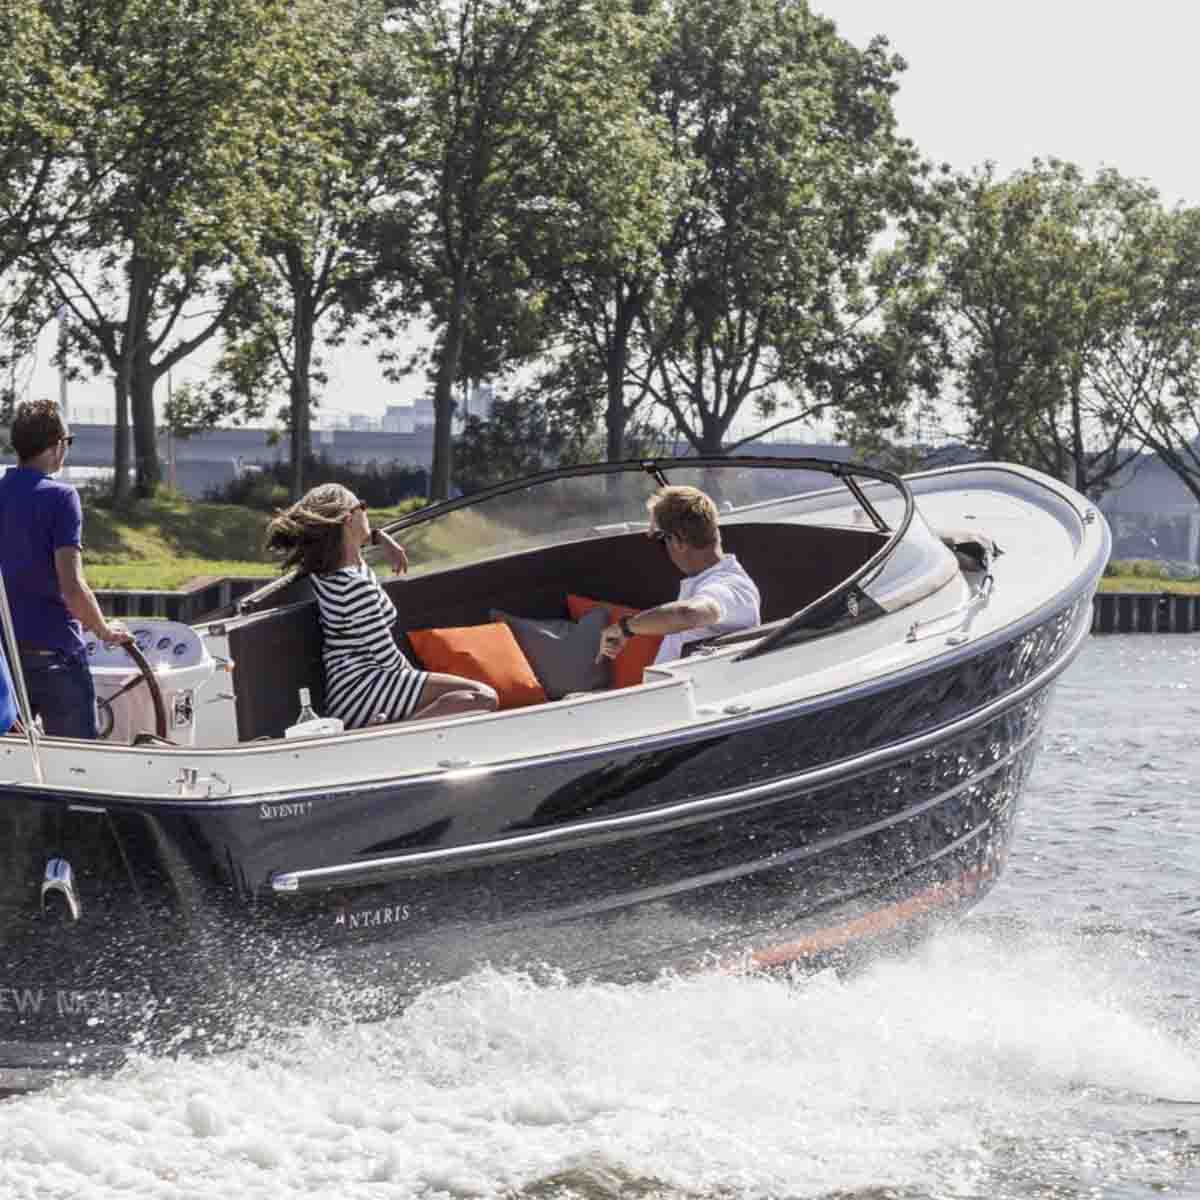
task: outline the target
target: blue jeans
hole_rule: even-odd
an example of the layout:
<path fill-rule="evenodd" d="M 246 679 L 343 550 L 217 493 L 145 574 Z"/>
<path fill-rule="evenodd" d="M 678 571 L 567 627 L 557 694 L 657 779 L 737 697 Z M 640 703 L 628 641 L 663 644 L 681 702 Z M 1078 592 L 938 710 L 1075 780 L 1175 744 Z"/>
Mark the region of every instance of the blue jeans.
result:
<path fill-rule="evenodd" d="M 21 664 L 33 714 L 40 717 L 46 735 L 94 739 L 98 736 L 94 685 L 85 652 L 81 650 L 73 654 L 60 651 L 21 653 Z"/>

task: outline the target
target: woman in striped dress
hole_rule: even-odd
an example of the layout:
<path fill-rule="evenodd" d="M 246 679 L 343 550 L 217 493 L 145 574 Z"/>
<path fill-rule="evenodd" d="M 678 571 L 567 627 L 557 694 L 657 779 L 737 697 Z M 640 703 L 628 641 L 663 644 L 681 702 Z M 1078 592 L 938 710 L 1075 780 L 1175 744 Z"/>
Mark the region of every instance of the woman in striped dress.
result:
<path fill-rule="evenodd" d="M 375 723 L 493 711 L 497 706 L 496 692 L 486 684 L 461 677 L 419 670 L 406 658 L 391 635 L 397 611 L 360 552 L 369 541 L 379 545 L 396 574 L 407 572 L 408 562 L 404 548 L 381 529 L 372 534 L 366 505 L 340 484 L 322 484 L 310 490 L 297 504 L 277 513 L 268 526 L 267 547 L 284 553 L 284 568 L 297 567 L 311 578 L 323 637 L 322 655 L 325 679 L 324 715 L 341 718 L 348 729 Z"/>

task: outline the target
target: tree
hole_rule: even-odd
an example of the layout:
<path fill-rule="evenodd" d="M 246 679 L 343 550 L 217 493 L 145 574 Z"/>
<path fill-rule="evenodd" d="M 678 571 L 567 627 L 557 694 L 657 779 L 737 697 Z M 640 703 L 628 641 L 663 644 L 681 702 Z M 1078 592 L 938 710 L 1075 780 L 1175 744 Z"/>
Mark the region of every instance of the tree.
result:
<path fill-rule="evenodd" d="M 950 339 L 951 378 L 958 391 L 969 442 L 991 458 L 1019 461 L 1053 474 L 1094 498 L 1104 491 L 1139 451 L 1131 397 L 1120 398 L 1103 380 L 1114 344 L 1122 338 L 1139 306 L 1148 302 L 1146 267 L 1130 249 L 1145 236 L 1160 211 L 1156 194 L 1145 185 L 1105 170 L 1090 182 L 1071 164 L 1035 161 L 1030 168 L 998 181 L 991 166 L 954 181 L 948 194 L 946 234 L 938 265 Z"/>
<path fill-rule="evenodd" d="M 606 70 L 581 77 L 573 104 L 559 110 L 576 118 L 572 124 L 560 118 L 563 142 L 574 147 L 571 153 L 554 156 L 544 169 L 554 172 L 548 209 L 535 241 L 521 250 L 546 298 L 544 316 L 549 357 L 529 394 L 589 427 L 603 414 L 605 457 L 612 461 L 635 454 L 645 440 L 645 424 L 635 418 L 647 398 L 653 348 L 638 338 L 639 326 L 657 289 L 660 274 L 659 251 L 687 202 L 687 164 L 675 151 L 667 122 L 655 111 L 651 83 L 655 64 L 667 50 L 667 5 L 644 3 L 611 5 L 608 27 L 610 37 Z"/>
<path fill-rule="evenodd" d="M 857 399 L 854 377 L 864 356 L 853 344 L 872 331 L 883 297 L 870 291 L 868 275 L 875 243 L 891 223 L 907 217 L 920 202 L 920 165 L 911 144 L 897 136 L 890 102 L 902 64 L 879 38 L 861 51 L 839 37 L 832 22 L 813 14 L 802 0 L 687 0 L 675 6 L 671 44 L 656 71 L 653 87 L 657 109 L 671 129 L 677 160 L 686 167 L 688 201 L 660 252 L 658 293 L 641 318 L 651 372 L 643 380 L 698 453 L 721 453 L 734 420 L 750 404 L 764 420 L 795 400 L 794 420 L 849 408 Z"/>
<path fill-rule="evenodd" d="M 468 415 L 455 445 L 454 456 L 455 477 L 464 492 L 472 492 L 493 484 L 553 467 L 585 461 L 588 441 L 578 425 L 557 420 L 552 412 L 535 400 L 513 398 L 496 398 L 488 419 Z"/>
<path fill-rule="evenodd" d="M 940 228 L 936 192 L 927 192 L 921 205 L 903 222 L 904 234 L 895 246 L 877 252 L 865 276 L 866 285 L 854 299 L 852 309 L 862 320 L 851 336 L 830 347 L 828 357 L 813 367 L 834 396 L 831 411 L 835 432 L 861 456 L 898 471 L 917 469 L 930 442 L 943 436 L 938 402 L 948 362 L 941 297 L 932 276 Z"/>
<path fill-rule="evenodd" d="M 44 225 L 45 201 L 75 122 L 92 102 L 89 74 L 71 70 L 63 43 L 37 0 L 6 0 L 0 8 L 0 282 L 25 255 L 31 242 L 45 239 L 48 232 Z"/>
<path fill-rule="evenodd" d="M 94 81 L 89 71 L 76 62 L 41 4 L 33 0 L 5 0 L 0 6 L 0 335 L 10 335 L 13 313 L 35 312 L 43 322 L 55 307 L 26 268 L 34 249 L 53 242 L 70 213 L 57 212 L 52 200 L 75 127 L 86 119 L 95 104 Z M 25 330 L 16 330 L 2 361 L 13 363 L 22 356 L 37 321 L 27 321 Z"/>
<path fill-rule="evenodd" d="M 230 394 L 230 408 L 236 396 L 252 415 L 262 411 L 269 396 L 282 391 L 288 396 L 287 421 L 291 442 L 292 494 L 298 499 L 305 487 L 304 465 L 312 457 L 311 422 L 315 383 L 323 382 L 319 349 L 320 327 L 328 327 L 327 341 L 336 343 L 369 301 L 382 267 L 369 250 L 385 195 L 380 156 L 393 152 L 404 125 L 395 118 L 407 108 L 394 54 L 384 27 L 390 6 L 382 0 L 356 0 L 331 7 L 322 0 L 298 0 L 300 54 L 307 67 L 300 81 L 293 79 L 298 120 L 289 130 L 289 146 L 264 181 L 273 198 L 257 244 L 242 244 L 238 265 L 246 281 L 218 372 Z"/>
<path fill-rule="evenodd" d="M 1125 321 L 1098 353 L 1095 386 L 1103 401 L 1118 412 L 1127 413 L 1140 443 L 1157 454 L 1196 498 L 1200 501 L 1200 209 L 1152 213 L 1133 232 L 1125 248 L 1135 285 L 1125 293 Z"/>
<path fill-rule="evenodd" d="M 123 500 L 130 484 L 128 432 L 132 417 L 139 495 L 151 491 L 161 479 L 152 395 L 158 379 L 218 332 L 238 301 L 237 280 L 230 275 L 231 247 L 260 225 L 261 208 L 272 199 L 262 186 L 263 170 L 278 159 L 294 116 L 292 80 L 304 67 L 295 50 L 298 25 L 288 0 L 196 0 L 192 3 L 121 0 L 107 4 L 67 0 L 51 9 L 57 34 L 96 82 L 93 118 L 73 132 L 67 160 L 54 192 L 58 236 L 36 247 L 31 261 L 40 279 L 71 316 L 67 353 L 94 372 L 112 371 L 116 409 L 114 460 L 116 497 Z M 21 315 L 26 328 L 37 316 L 31 305 Z"/>
<path fill-rule="evenodd" d="M 415 0 L 394 17 L 395 44 L 411 72 L 413 109 L 422 119 L 412 123 L 413 140 L 395 164 L 395 223 L 404 227 L 411 255 L 402 273 L 416 281 L 415 296 L 436 337 L 431 372 L 436 424 L 431 492 L 435 499 L 448 493 L 454 390 L 484 363 L 512 364 L 542 348 L 537 311 L 545 304 L 531 263 L 542 257 L 537 246 L 562 210 L 562 179 L 589 169 L 582 152 L 597 140 L 582 133 L 603 128 L 612 113 L 630 109 L 623 72 L 614 76 L 614 30 L 626 28 L 620 9 L 597 0 Z"/>

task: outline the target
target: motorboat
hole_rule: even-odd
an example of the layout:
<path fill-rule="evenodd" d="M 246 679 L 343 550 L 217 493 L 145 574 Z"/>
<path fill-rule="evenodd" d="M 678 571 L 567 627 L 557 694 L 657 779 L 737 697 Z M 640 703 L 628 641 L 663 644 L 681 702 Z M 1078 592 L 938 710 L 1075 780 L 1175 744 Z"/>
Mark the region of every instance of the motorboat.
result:
<path fill-rule="evenodd" d="M 651 459 L 550 471 L 417 510 L 388 528 L 409 552 L 409 573 L 381 580 L 398 608 L 397 641 L 425 666 L 432 635 L 508 631 L 538 683 L 540 646 L 573 645 L 596 607 L 609 619 L 675 598 L 681 578 L 648 530 L 647 500 L 664 484 L 695 484 L 717 502 L 725 552 L 736 554 L 762 592 L 762 625 L 694 643 L 677 661 L 634 663 L 634 677 L 554 686 L 488 713 L 295 736 L 301 688 L 321 710 L 321 641 L 314 601 L 303 578 L 284 577 L 243 600 L 234 615 L 195 626 L 133 619 L 134 648 L 89 645 L 104 736 L 94 742 L 41 736 L 34 721 L 0 739 L 0 1089 L 29 1087 L 67 1071 L 113 1067 L 131 1051 L 215 1045 L 253 1031 L 331 1017 L 359 1020 L 394 1011 L 419 988 L 480 967 L 546 967 L 568 978 L 636 979 L 668 971 L 773 969 L 845 961 L 924 935 L 983 897 L 1001 873 L 1054 684 L 1090 633 L 1092 597 L 1109 555 L 1109 529 L 1095 505 L 1062 483 L 1020 466 L 973 463 L 902 477 L 863 463 L 767 457 Z"/>

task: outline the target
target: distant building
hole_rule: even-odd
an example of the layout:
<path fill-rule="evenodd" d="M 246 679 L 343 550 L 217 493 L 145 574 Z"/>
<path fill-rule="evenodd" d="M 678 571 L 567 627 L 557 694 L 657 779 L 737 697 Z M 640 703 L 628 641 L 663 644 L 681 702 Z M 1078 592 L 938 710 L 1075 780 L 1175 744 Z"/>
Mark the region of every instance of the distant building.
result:
<path fill-rule="evenodd" d="M 436 425 L 436 419 L 432 396 L 424 395 L 417 399 L 413 408 L 414 431 L 420 430 L 431 429 Z"/>
<path fill-rule="evenodd" d="M 485 421 L 490 418 L 496 396 L 496 391 L 494 385 L 488 382 L 476 382 L 471 387 L 465 405 L 464 417 L 473 416 Z"/>
<path fill-rule="evenodd" d="M 413 433 L 415 423 L 414 414 L 414 406 L 409 404 L 387 406 L 382 424 L 383 431 L 389 433 Z"/>
<path fill-rule="evenodd" d="M 1157 455 L 1145 453 L 1137 456 L 1117 477 L 1112 487 L 1100 498 L 1099 507 L 1109 521 L 1113 535 L 1113 557 L 1117 559 L 1147 559 L 1200 565 L 1200 503 L 1174 472 Z"/>
<path fill-rule="evenodd" d="M 175 442 L 176 486 L 185 495 L 199 499 L 222 489 L 236 476 L 288 461 L 291 446 L 287 436 L 276 437 L 271 430 L 251 427 L 213 429 Z M 328 455 L 334 462 L 357 463 L 402 464 L 427 469 L 432 459 L 432 438 L 430 432 L 384 433 L 377 428 L 360 431 L 324 422 L 313 430 L 314 451 Z M 78 485 L 104 486 L 111 480 L 114 438 L 112 425 L 94 425 L 77 422 L 72 423 L 73 442 L 69 478 Z M 0 453 L 0 473 L 15 462 L 14 456 Z"/>

